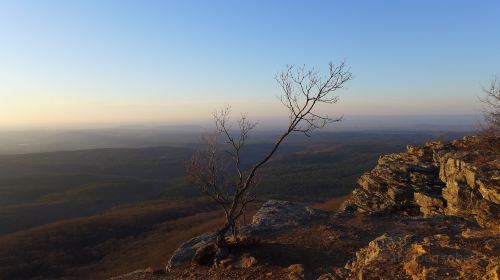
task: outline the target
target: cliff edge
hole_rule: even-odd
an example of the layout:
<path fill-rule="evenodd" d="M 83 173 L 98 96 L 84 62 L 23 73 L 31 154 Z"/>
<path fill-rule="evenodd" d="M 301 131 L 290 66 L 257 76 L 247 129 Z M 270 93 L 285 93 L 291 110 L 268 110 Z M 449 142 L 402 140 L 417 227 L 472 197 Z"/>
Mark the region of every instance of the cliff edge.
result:
<path fill-rule="evenodd" d="M 381 156 L 375 168 L 360 177 L 358 186 L 337 212 L 329 213 L 300 204 L 274 200 L 266 202 L 254 217 L 252 224 L 242 228 L 241 233 L 245 242 L 240 246 L 235 246 L 230 257 L 217 267 L 200 264 L 199 255 L 212 245 L 214 236 L 208 233 L 185 242 L 170 259 L 166 271 L 141 270 L 114 279 L 355 279 L 500 279 L 500 154 L 482 148 L 480 139 L 474 136 L 451 142 L 433 142 L 420 147 L 409 146 L 406 152 Z"/>
<path fill-rule="evenodd" d="M 500 229 L 500 156 L 492 151 L 481 149 L 480 139 L 476 137 L 466 137 L 462 140 L 458 140 L 447 143 L 437 142 L 429 143 L 422 147 L 416 147 L 408 146 L 407 152 L 382 156 L 374 169 L 362 175 L 358 182 L 359 186 L 342 206 L 340 212 L 365 215 L 383 215 L 391 213 L 396 213 L 414 216 L 433 216 L 438 215 L 455 216 L 475 221 L 483 227 Z"/>

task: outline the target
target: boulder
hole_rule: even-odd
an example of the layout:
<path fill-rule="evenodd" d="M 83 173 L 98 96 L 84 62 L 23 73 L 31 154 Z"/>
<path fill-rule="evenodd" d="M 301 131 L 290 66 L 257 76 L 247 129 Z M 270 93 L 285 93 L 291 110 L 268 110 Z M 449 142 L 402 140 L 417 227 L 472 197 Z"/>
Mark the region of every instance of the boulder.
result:
<path fill-rule="evenodd" d="M 210 244 L 204 245 L 200 247 L 196 250 L 194 255 L 192 259 L 192 262 L 198 265 L 212 265 L 213 263 L 214 258 L 216 254 L 217 249 L 215 245 L 216 244 L 211 243 Z"/>
<path fill-rule="evenodd" d="M 191 239 L 183 243 L 180 247 L 175 250 L 168 263 L 166 269 L 168 271 L 174 267 L 189 263 L 190 263 L 198 250 L 202 250 L 202 248 L 207 248 L 215 242 L 215 237 L 216 237 L 215 233 L 208 233 L 201 235 Z"/>
<path fill-rule="evenodd" d="M 316 209 L 297 203 L 286 201 L 270 200 L 265 203 L 262 206 L 254 216 L 251 224 L 242 228 L 241 231 L 244 235 L 249 235 L 257 233 L 274 232 L 290 228 L 292 227 L 305 226 L 315 221 L 328 217 L 328 213 L 324 211 Z"/>
<path fill-rule="evenodd" d="M 294 227 L 307 226 L 309 224 L 328 217 L 328 213 L 324 211 L 308 207 L 298 203 L 294 203 L 286 201 L 269 200 L 259 209 L 255 215 L 251 224 L 241 228 L 240 233 L 244 236 L 246 241 L 243 245 L 247 244 L 257 244 L 259 239 L 256 235 L 274 233 Z M 215 233 L 207 233 L 191 239 L 182 244 L 173 254 L 167 265 L 167 271 L 175 267 L 190 263 L 195 255 L 202 261 L 211 256 L 210 253 L 216 237 Z"/>

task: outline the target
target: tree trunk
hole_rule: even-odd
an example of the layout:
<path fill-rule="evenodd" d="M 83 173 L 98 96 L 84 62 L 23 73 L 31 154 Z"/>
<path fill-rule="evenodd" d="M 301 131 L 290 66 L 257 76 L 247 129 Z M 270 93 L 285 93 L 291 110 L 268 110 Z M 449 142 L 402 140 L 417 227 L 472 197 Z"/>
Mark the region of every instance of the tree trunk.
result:
<path fill-rule="evenodd" d="M 231 222 L 227 220 L 223 227 L 220 228 L 216 233 L 216 243 L 217 251 L 214 258 L 214 265 L 216 265 L 222 260 L 228 257 L 229 253 L 229 249 L 226 240 L 226 234 L 231 228 Z"/>
<path fill-rule="evenodd" d="M 216 236 L 216 246 L 219 248 L 226 248 L 227 246 L 226 238 L 225 237 L 227 232 L 230 228 L 230 223 L 226 222 L 223 227 L 222 227 L 217 231 Z"/>

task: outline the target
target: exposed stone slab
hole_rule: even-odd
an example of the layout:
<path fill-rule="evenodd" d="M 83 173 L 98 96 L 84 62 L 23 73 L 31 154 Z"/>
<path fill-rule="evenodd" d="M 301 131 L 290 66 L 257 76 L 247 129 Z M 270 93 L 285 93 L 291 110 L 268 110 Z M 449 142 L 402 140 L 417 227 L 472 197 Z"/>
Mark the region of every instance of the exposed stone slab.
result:
<path fill-rule="evenodd" d="M 262 206 L 254 216 L 251 224 L 241 228 L 240 232 L 244 235 L 269 233 L 273 233 L 293 227 L 305 226 L 315 221 L 328 217 L 327 212 L 305 206 L 301 204 L 286 201 L 270 200 L 265 203 Z M 215 233 L 207 233 L 191 239 L 182 244 L 173 254 L 168 263 L 167 271 L 174 267 L 190 263 L 197 250 L 214 242 L 216 237 Z"/>

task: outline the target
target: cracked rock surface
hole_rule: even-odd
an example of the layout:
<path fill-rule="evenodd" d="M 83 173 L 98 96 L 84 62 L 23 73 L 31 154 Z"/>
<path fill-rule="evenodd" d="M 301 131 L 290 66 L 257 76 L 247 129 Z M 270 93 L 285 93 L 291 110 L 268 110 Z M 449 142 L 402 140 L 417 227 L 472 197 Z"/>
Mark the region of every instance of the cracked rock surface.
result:
<path fill-rule="evenodd" d="M 442 215 L 455 216 L 477 221 L 480 226 L 487 227 L 500 228 L 500 155 L 488 150 L 482 150 L 478 144 L 479 139 L 475 137 L 466 137 L 462 140 L 458 140 L 447 143 L 437 142 L 429 143 L 422 147 L 408 147 L 405 153 L 384 155 L 380 158 L 376 167 L 359 178 L 359 187 L 354 190 L 351 197 L 341 206 L 341 212 L 346 214 L 381 215 L 391 213 L 398 213 L 415 216 L 420 215 L 428 216 L 435 215 Z"/>

